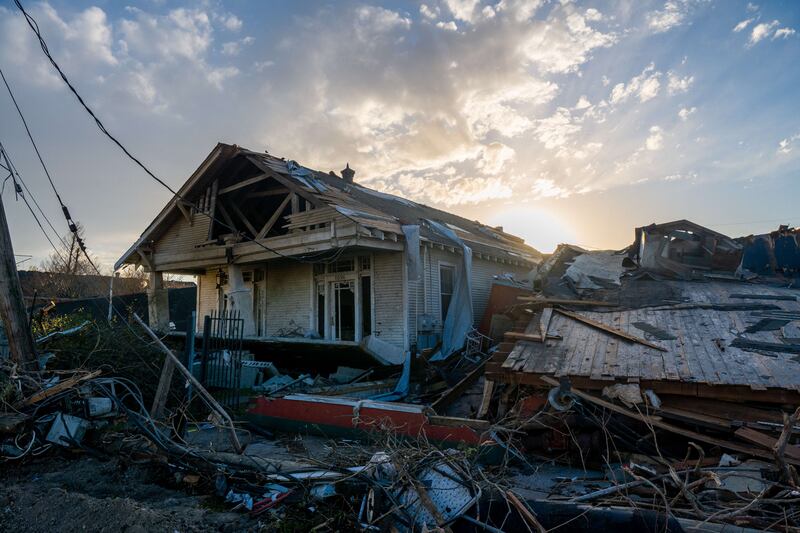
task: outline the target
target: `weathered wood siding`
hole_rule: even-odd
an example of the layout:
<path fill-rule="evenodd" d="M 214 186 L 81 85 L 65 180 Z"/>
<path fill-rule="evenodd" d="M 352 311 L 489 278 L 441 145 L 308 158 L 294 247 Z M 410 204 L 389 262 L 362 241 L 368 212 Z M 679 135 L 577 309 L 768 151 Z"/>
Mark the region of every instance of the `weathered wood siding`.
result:
<path fill-rule="evenodd" d="M 290 260 L 281 260 L 268 263 L 266 275 L 266 335 L 271 336 L 282 336 L 298 327 L 302 327 L 302 333 L 308 332 L 311 327 L 310 323 L 312 290 L 312 265 Z"/>
<path fill-rule="evenodd" d="M 400 252 L 375 252 L 373 256 L 373 282 L 375 313 L 375 322 L 373 326 L 374 334 L 382 340 L 402 348 L 404 347 L 404 325 L 403 292 L 404 287 L 403 278 L 403 267 L 404 255 Z"/>
<path fill-rule="evenodd" d="M 154 259 L 157 264 L 167 257 L 175 254 L 191 252 L 197 246 L 207 241 L 209 224 L 210 219 L 204 215 L 195 213 L 193 216 L 193 222 L 190 224 L 185 217 L 181 216 L 174 222 L 161 238 L 156 241 L 153 246 L 154 250 Z"/>

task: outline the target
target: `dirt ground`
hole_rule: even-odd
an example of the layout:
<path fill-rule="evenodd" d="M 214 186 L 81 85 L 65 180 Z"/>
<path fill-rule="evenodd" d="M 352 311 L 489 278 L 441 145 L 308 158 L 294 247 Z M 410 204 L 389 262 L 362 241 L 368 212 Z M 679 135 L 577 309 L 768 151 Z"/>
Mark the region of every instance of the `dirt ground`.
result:
<path fill-rule="evenodd" d="M 7 463 L 0 465 L 0 532 L 124 532 L 128 533 L 218 531 L 222 532 L 259 531 L 263 525 L 241 513 L 220 512 L 221 506 L 212 497 L 191 495 L 183 491 L 165 487 L 164 479 L 151 468 L 135 465 L 125 465 L 115 459 L 107 462 L 85 457 L 76 459 L 50 456 L 35 462 L 18 465 Z"/>

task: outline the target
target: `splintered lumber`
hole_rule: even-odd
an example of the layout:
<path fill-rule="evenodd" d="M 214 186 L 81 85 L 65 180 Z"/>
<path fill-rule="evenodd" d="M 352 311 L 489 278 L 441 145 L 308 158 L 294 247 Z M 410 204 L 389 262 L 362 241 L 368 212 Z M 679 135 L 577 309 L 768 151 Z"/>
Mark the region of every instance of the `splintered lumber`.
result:
<path fill-rule="evenodd" d="M 540 533 L 545 533 L 547 530 L 542 525 L 531 511 L 520 499 L 517 495 L 510 490 L 506 492 L 507 499 L 517 510 L 522 518 L 531 526 L 536 529 Z"/>
<path fill-rule="evenodd" d="M 166 404 L 174 370 L 174 364 L 171 358 L 166 358 L 163 365 L 150 413 L 151 417 L 155 419 L 161 418 Z"/>
<path fill-rule="evenodd" d="M 543 338 L 539 335 L 526 333 L 516 332 L 507 332 L 503 335 L 505 340 L 522 341 L 539 342 L 543 342 Z M 563 338 L 559 335 L 548 335 L 547 338 L 549 340 L 560 340 Z"/>
<path fill-rule="evenodd" d="M 560 309 L 555 309 L 558 313 L 615 336 L 627 341 L 640 344 L 663 352 L 669 351 L 667 349 L 643 339 L 589 318 L 572 312 Z"/>
<path fill-rule="evenodd" d="M 741 453 L 768 460 L 774 460 L 774 454 L 762 449 L 705 435 L 665 422 L 659 418 L 650 416 L 640 412 L 630 410 L 613 403 L 571 387 L 569 392 L 579 398 L 617 413 L 642 422 L 650 426 L 658 428 L 698 441 Z M 539 376 L 541 381 L 552 386 L 560 386 L 559 382 L 548 376 Z M 787 456 L 787 462 L 796 465 L 800 465 L 800 460 Z"/>
<path fill-rule="evenodd" d="M 517 299 L 525 302 L 549 305 L 562 305 L 585 306 L 594 306 L 617 307 L 619 304 L 596 300 L 559 299 L 557 298 L 542 298 L 527 296 L 518 296 Z"/>
<path fill-rule="evenodd" d="M 733 294 L 729 294 L 729 298 L 734 299 L 756 299 L 767 300 L 790 301 L 796 301 L 796 296 L 792 295 L 784 295 L 762 294 L 749 294 L 735 293 Z"/>
<path fill-rule="evenodd" d="M 769 435 L 747 427 L 743 427 L 736 430 L 734 434 L 741 439 L 760 446 L 768 450 L 774 450 L 778 452 L 779 440 Z M 800 447 L 792 445 L 785 445 L 788 440 L 788 436 L 783 445 L 782 454 L 792 459 L 800 461 Z"/>
<path fill-rule="evenodd" d="M 40 402 L 75 386 L 79 383 L 86 380 L 95 378 L 101 374 L 101 370 L 97 370 L 92 372 L 72 377 L 56 384 L 46 389 L 39 391 L 21 402 L 20 407 L 25 407 Z"/>
<path fill-rule="evenodd" d="M 485 417 L 488 413 L 495 386 L 495 382 L 488 379 L 484 382 L 484 386 L 482 398 L 478 411 L 475 418 L 481 419 Z"/>
<path fill-rule="evenodd" d="M 486 364 L 485 361 L 480 364 L 457 383 L 440 396 L 436 401 L 431 404 L 431 407 L 436 411 L 449 405 L 464 393 L 463 392 L 475 382 L 483 373 Z"/>
<path fill-rule="evenodd" d="M 171 359 L 174 365 L 186 378 L 192 385 L 197 393 L 202 396 L 213 410 L 215 411 L 229 424 L 231 433 L 231 440 L 237 453 L 241 454 L 243 450 L 238 438 L 233 420 L 227 412 L 182 363 L 177 357 L 145 323 L 141 319 L 135 312 L 132 316 L 136 321 L 145 331 L 159 348 Z"/>
<path fill-rule="evenodd" d="M 543 339 L 547 337 L 547 334 L 552 317 L 553 311 L 553 307 L 545 307 L 542 311 L 540 319 L 540 335 Z"/>

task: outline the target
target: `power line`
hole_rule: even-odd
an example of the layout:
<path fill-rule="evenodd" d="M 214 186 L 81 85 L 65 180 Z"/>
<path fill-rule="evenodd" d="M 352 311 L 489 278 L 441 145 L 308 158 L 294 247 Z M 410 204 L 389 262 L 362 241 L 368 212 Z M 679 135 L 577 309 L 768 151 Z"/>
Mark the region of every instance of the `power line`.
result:
<path fill-rule="evenodd" d="M 0 165 L 7 170 L 14 184 L 15 189 L 15 193 L 18 197 L 22 197 L 25 204 L 45 237 L 50 244 L 59 259 L 66 265 L 67 263 L 47 233 L 44 227 L 28 201 L 23 191 L 22 187 L 20 187 L 15 176 L 16 170 L 1 142 L 0 143 L 0 159 L 5 161 L 6 165 L 3 165 L 0 161 Z"/>
<path fill-rule="evenodd" d="M 73 233 L 75 240 L 89 263 L 99 275 L 100 272 L 87 252 L 84 240 L 79 234 L 77 226 L 72 218 L 68 209 L 64 203 L 45 164 L 20 107 L 1 69 L 0 74 L 15 107 L 25 128 L 26 132 L 58 201 L 68 225 L 69 230 Z"/>
<path fill-rule="evenodd" d="M 25 18 L 29 26 L 36 36 L 43 52 L 53 67 L 84 109 L 90 115 L 101 132 L 122 150 L 124 154 L 143 170 L 153 179 L 173 194 L 173 197 L 188 204 L 192 204 L 161 179 L 156 176 L 148 167 L 137 158 L 114 136 L 109 132 L 103 123 L 81 96 L 52 56 L 35 19 L 26 11 L 19 0 L 14 0 L 17 7 Z M 325 251 L 309 254 L 300 257 L 285 255 L 267 246 L 255 239 L 242 235 L 243 239 L 254 243 L 266 250 L 280 257 L 294 260 L 300 262 L 319 262 L 305 259 L 311 257 L 320 257 L 329 251 Z M 210 218 L 212 222 L 236 232 L 236 228 L 229 225 L 210 214 L 202 211 L 197 211 Z M 341 255 L 341 250 L 332 254 L 336 256 Z M 65 206 L 65 215 L 68 213 Z"/>

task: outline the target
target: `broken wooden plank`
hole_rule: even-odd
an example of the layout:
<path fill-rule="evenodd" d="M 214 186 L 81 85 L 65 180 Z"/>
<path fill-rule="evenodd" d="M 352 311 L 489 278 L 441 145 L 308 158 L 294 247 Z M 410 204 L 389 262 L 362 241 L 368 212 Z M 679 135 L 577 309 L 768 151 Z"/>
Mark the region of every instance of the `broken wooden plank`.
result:
<path fill-rule="evenodd" d="M 238 438 L 233 420 L 228 413 L 183 364 L 175 355 L 161 340 L 142 320 L 135 312 L 132 317 L 145 331 L 159 349 L 172 360 L 175 366 L 186 378 L 191 384 L 196 392 L 203 397 L 210 407 L 215 411 L 229 424 L 231 433 L 231 440 L 237 453 L 241 454 L 243 450 Z"/>
<path fill-rule="evenodd" d="M 748 427 L 743 427 L 736 430 L 734 434 L 741 439 L 760 446 L 768 450 L 774 450 L 778 444 L 778 439 L 771 436 Z M 787 445 L 784 450 L 784 454 L 788 457 L 800 461 L 800 447 L 793 445 Z"/>
<path fill-rule="evenodd" d="M 69 378 L 56 384 L 49 388 L 42 390 L 23 400 L 18 406 L 22 407 L 28 406 L 44 400 L 73 387 L 86 380 L 95 378 L 101 374 L 101 370 L 97 370 L 92 372 Z"/>
<path fill-rule="evenodd" d="M 150 413 L 151 417 L 159 420 L 162 416 L 165 408 L 168 395 L 171 384 L 175 366 L 171 358 L 165 358 Z"/>
<path fill-rule="evenodd" d="M 538 335 L 526 333 L 514 332 L 507 332 L 503 335 L 505 340 L 525 341 L 534 342 L 543 342 L 542 337 Z M 547 338 L 549 340 L 560 340 L 563 338 L 558 335 L 548 335 Z"/>
<path fill-rule="evenodd" d="M 734 451 L 750 455 L 772 461 L 775 458 L 773 454 L 762 449 L 716 438 L 689 430 L 682 427 L 676 426 L 640 412 L 635 412 L 587 393 L 571 387 L 570 392 L 581 399 L 595 404 L 617 413 L 642 422 L 649 425 L 695 440 Z M 540 376 L 539 379 L 550 386 L 559 386 L 559 382 L 548 376 Z M 795 459 L 790 457 L 788 462 L 800 466 L 800 459 Z"/>
<path fill-rule="evenodd" d="M 629 334 L 625 332 L 589 318 L 572 312 L 560 309 L 555 309 L 558 313 L 610 334 L 630 342 L 636 343 L 664 352 L 669 351 L 663 347 L 650 342 L 644 339 Z"/>
<path fill-rule="evenodd" d="M 464 391 L 476 381 L 483 374 L 486 362 L 483 362 L 470 372 L 463 378 L 439 397 L 436 401 L 431 404 L 432 409 L 438 412 L 438 410 L 446 407 L 462 395 Z"/>
<path fill-rule="evenodd" d="M 484 384 L 484 388 L 481 403 L 475 418 L 483 419 L 488 413 L 495 386 L 495 382 L 491 380 L 487 379 Z"/>
<path fill-rule="evenodd" d="M 586 306 L 596 306 L 617 307 L 619 304 L 596 300 L 559 299 L 557 298 L 542 298 L 527 296 L 518 296 L 517 300 L 533 303 L 539 303 L 549 305 L 563 305 Z"/>
<path fill-rule="evenodd" d="M 546 338 L 550 323 L 552 318 L 553 312 L 553 307 L 546 307 L 542 309 L 539 326 L 541 338 Z"/>

